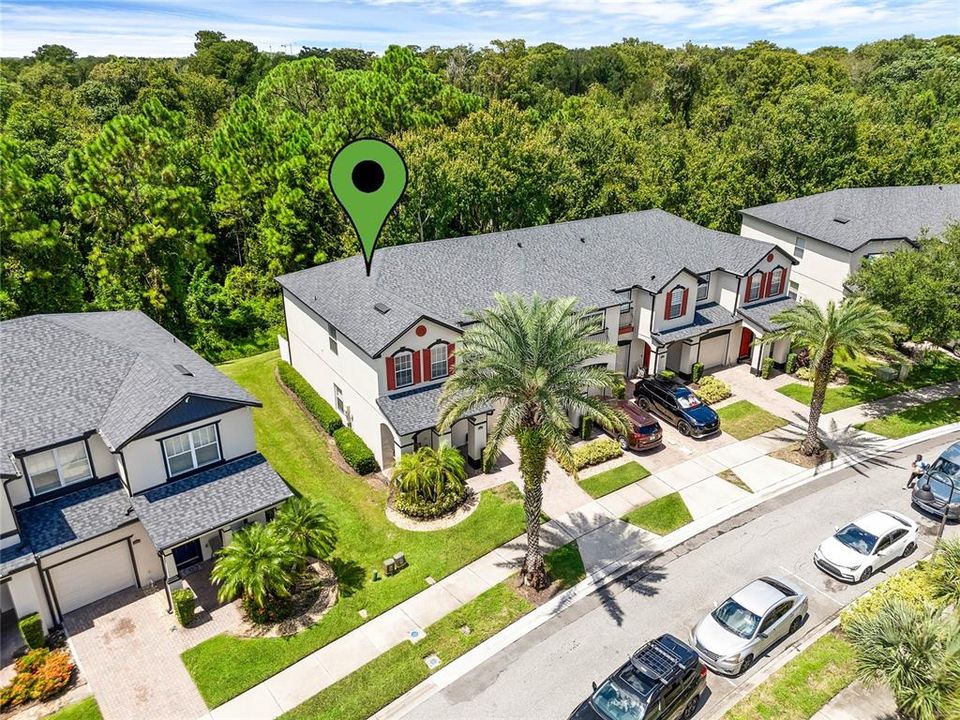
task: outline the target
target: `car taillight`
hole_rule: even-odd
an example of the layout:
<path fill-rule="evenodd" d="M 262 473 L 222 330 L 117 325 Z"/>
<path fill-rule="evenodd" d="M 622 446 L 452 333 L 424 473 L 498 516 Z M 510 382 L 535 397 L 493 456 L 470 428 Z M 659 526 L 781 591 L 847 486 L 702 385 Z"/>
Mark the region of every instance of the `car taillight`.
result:
<path fill-rule="evenodd" d="M 707 667 L 703 664 L 701 662 L 700 669 L 700 678 L 705 678 L 707 674 Z"/>

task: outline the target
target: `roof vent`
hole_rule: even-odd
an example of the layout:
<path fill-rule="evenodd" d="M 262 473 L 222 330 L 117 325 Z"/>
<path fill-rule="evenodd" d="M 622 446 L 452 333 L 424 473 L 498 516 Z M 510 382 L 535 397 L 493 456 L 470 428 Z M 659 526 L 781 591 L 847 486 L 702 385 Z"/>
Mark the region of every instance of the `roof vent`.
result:
<path fill-rule="evenodd" d="M 839 215 L 833 218 L 834 222 L 836 222 L 840 224 L 844 224 L 848 223 L 851 219 L 851 218 L 845 216 Z"/>
<path fill-rule="evenodd" d="M 521 242 L 517 242 L 517 246 L 518 248 L 522 248 L 523 247 Z"/>
<path fill-rule="evenodd" d="M 583 237 L 581 237 L 580 240 L 581 243 L 585 244 L 585 238 Z"/>
<path fill-rule="evenodd" d="M 181 375 L 193 377 L 193 373 L 189 370 L 182 364 L 174 364 L 174 367 Z"/>
<path fill-rule="evenodd" d="M 381 314 L 386 314 L 390 311 L 390 307 L 381 302 L 379 302 L 374 305 L 374 308 Z"/>

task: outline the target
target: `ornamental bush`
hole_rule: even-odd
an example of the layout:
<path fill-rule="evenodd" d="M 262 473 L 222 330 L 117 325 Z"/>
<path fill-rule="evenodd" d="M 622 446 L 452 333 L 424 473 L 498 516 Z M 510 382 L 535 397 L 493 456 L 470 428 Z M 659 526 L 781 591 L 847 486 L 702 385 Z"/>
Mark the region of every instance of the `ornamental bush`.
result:
<path fill-rule="evenodd" d="M 172 592 L 172 597 L 175 616 L 180 625 L 184 627 L 188 626 L 193 620 L 196 604 L 196 597 L 192 590 L 188 588 L 182 588 Z"/>
<path fill-rule="evenodd" d="M 32 673 L 41 665 L 45 662 L 51 651 L 46 648 L 39 648 L 30 651 L 15 660 L 15 668 L 18 673 Z"/>
<path fill-rule="evenodd" d="M 928 561 L 920 561 L 917 565 L 900 571 L 857 599 L 843 610 L 840 615 L 841 626 L 845 631 L 854 623 L 876 615 L 890 599 L 897 598 L 914 607 L 919 608 L 926 604 L 931 603 L 934 596 L 934 586 Z"/>
<path fill-rule="evenodd" d="M 798 358 L 796 353 L 791 352 L 787 355 L 785 366 L 785 372 L 788 374 L 793 374 L 797 370 Z"/>
<path fill-rule="evenodd" d="M 708 405 L 716 403 L 731 396 L 731 389 L 729 385 L 714 376 L 705 376 L 700 380 L 697 395 Z"/>
<path fill-rule="evenodd" d="M 676 379 L 676 374 L 673 370 L 663 369 L 658 374 L 660 379 L 668 381 Z"/>
<path fill-rule="evenodd" d="M 34 682 L 31 696 L 33 700 L 43 701 L 52 697 L 62 690 L 70 681 L 75 667 L 67 651 L 57 651 L 50 654 L 47 659 L 34 673 Z"/>
<path fill-rule="evenodd" d="M 20 619 L 18 623 L 20 631 L 24 641 L 30 649 L 35 649 L 40 648 L 44 646 L 45 642 L 42 620 L 38 613 L 33 613 Z"/>
<path fill-rule="evenodd" d="M 767 357 L 762 361 L 761 372 L 761 378 L 766 380 L 770 378 L 774 367 L 774 359 L 771 357 Z"/>
<path fill-rule="evenodd" d="M 588 440 L 591 436 L 593 425 L 592 421 L 590 417 L 585 416 L 581 418 L 580 425 L 580 430 L 579 434 L 581 439 Z"/>
<path fill-rule="evenodd" d="M 297 396 L 311 415 L 316 419 L 326 432 L 332 435 L 343 426 L 342 418 L 331 405 L 320 396 L 306 380 L 288 363 L 282 360 L 278 364 L 278 373 L 283 384 Z"/>
<path fill-rule="evenodd" d="M 348 465 L 361 475 L 365 475 L 380 470 L 379 466 L 371 450 L 351 428 L 344 426 L 336 430 L 333 434 L 336 444 Z"/>
<path fill-rule="evenodd" d="M 600 438 L 575 448 L 572 452 L 573 460 L 573 468 L 568 466 L 564 468 L 569 472 L 591 466 L 622 456 L 623 451 L 618 442 L 610 438 Z"/>
<path fill-rule="evenodd" d="M 703 376 L 704 369 L 704 365 L 699 362 L 694 363 L 691 369 L 691 382 L 698 383 Z"/>
<path fill-rule="evenodd" d="M 10 684 L 0 690 L 0 711 L 4 711 L 32 700 L 45 701 L 57 694 L 71 681 L 75 667 L 67 651 L 61 650 L 52 652 L 41 648 L 30 652 L 16 661 L 17 673 Z"/>
<path fill-rule="evenodd" d="M 451 512 L 461 505 L 467 496 L 469 489 L 465 486 L 457 488 L 450 488 L 441 493 L 435 501 L 428 501 L 413 493 L 398 491 L 393 498 L 393 505 L 395 509 L 404 515 L 420 519 L 435 519 Z"/>

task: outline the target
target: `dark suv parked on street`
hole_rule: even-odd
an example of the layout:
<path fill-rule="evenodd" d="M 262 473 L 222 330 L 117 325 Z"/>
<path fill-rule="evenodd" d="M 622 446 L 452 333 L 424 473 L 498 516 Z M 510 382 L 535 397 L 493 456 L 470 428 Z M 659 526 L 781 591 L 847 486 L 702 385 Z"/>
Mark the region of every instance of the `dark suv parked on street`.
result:
<path fill-rule="evenodd" d="M 634 393 L 638 404 L 643 410 L 652 410 L 675 426 L 681 434 L 687 436 L 702 437 L 720 431 L 720 417 L 694 393 L 683 385 L 671 383 L 657 378 L 647 378 L 637 383 Z"/>
<path fill-rule="evenodd" d="M 581 703 L 567 720 L 674 720 L 691 718 L 698 709 L 700 698 L 706 686 L 706 668 L 695 651 L 673 635 L 665 634 L 641 647 L 629 660 L 599 685 L 595 683 L 592 695 Z"/>

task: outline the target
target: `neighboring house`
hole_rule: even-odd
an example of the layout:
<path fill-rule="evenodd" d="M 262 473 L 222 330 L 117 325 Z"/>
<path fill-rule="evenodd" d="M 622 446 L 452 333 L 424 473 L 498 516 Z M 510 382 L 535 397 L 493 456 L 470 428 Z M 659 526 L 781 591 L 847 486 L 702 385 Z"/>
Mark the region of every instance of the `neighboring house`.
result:
<path fill-rule="evenodd" d="M 790 285 L 791 298 L 808 298 L 822 305 L 831 300 L 839 302 L 846 294 L 845 283 L 848 275 L 856 271 L 865 259 L 894 251 L 905 244 L 914 245 L 923 232 L 938 236 L 950 222 L 960 222 L 960 185 L 930 185 L 926 186 L 884 187 L 841 189 L 740 211 L 742 218 L 741 235 L 778 245 L 798 261 Z"/>
<path fill-rule="evenodd" d="M 256 399 L 139 311 L 29 316 L 0 323 L 2 354 L 2 419 L 0 423 L 0 469 L 3 491 L 0 501 L 0 597 L 4 614 L 14 610 L 18 617 L 39 611 L 47 628 L 59 623 L 66 613 L 125 588 L 163 582 L 169 592 L 180 585 L 181 571 L 207 558 L 229 541 L 231 533 L 251 521 L 261 521 L 292 493 L 255 447 L 251 408 L 259 405 Z"/>
<path fill-rule="evenodd" d="M 381 465 L 388 468 L 400 453 L 445 442 L 463 450 L 471 464 L 479 464 L 492 408 L 476 408 L 441 438 L 435 427 L 440 386 L 455 367 L 457 341 L 469 321 L 468 312 L 491 306 L 495 292 L 578 298 L 582 307 L 596 311 L 599 323 L 598 337 L 616 346 L 616 352 L 594 360 L 633 378 L 641 367 L 652 373 L 669 368 L 687 375 L 697 361 L 710 369 L 748 359 L 756 370 L 771 352 L 782 363 L 788 350 L 784 341 L 775 348 L 753 341 L 772 329 L 769 317 L 794 303 L 786 295 L 793 260 L 775 245 L 707 229 L 657 209 L 639 212 L 496 233 L 378 249 L 368 278 L 360 255 L 277 278 L 283 292 L 287 338 L 281 352 L 372 449 Z"/>

